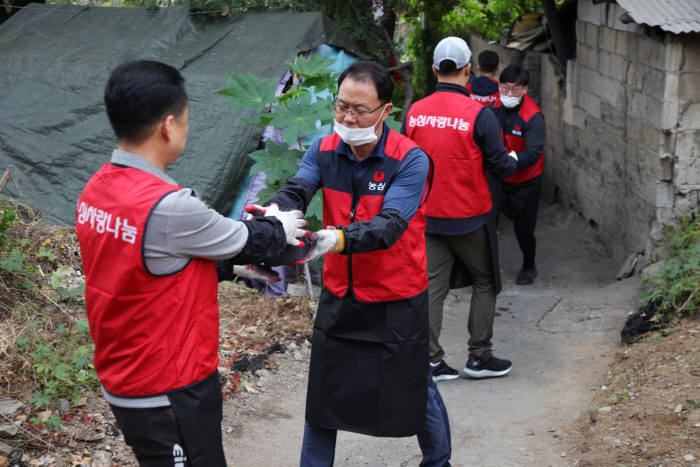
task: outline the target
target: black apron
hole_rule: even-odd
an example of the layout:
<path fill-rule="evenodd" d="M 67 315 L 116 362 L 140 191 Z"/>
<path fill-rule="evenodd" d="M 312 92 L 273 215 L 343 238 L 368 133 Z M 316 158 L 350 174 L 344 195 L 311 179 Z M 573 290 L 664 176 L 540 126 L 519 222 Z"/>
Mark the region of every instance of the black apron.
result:
<path fill-rule="evenodd" d="M 502 289 L 502 283 L 500 274 L 500 270 L 497 233 L 498 212 L 492 208 L 485 216 L 487 235 L 488 235 L 491 257 L 491 261 L 495 290 L 497 295 Z M 473 283 L 466 267 L 456 255 L 451 272 L 449 283 L 450 289 L 456 289 L 472 285 Z"/>
<path fill-rule="evenodd" d="M 427 375 L 429 370 L 428 327 L 428 289 L 411 298 L 381 303 L 360 303 L 353 296 L 337 297 L 324 288 L 322 292 L 313 331 L 312 348 L 306 406 L 306 420 L 311 424 L 322 428 L 339 429 L 373 436 L 394 437 L 413 436 L 424 429 L 427 397 Z"/>

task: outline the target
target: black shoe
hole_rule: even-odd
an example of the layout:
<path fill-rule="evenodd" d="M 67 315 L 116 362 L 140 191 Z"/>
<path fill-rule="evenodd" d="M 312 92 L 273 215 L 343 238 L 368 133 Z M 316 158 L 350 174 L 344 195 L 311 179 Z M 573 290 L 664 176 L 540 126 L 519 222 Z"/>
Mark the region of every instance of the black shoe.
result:
<path fill-rule="evenodd" d="M 437 366 L 433 366 L 431 363 L 431 369 L 433 380 L 436 383 L 440 381 L 447 380 L 451 380 L 459 378 L 459 372 L 456 370 L 448 366 L 444 361 L 445 360 L 440 360 Z"/>
<path fill-rule="evenodd" d="M 462 372 L 465 375 L 472 378 L 483 378 L 504 376 L 510 372 L 512 365 L 509 360 L 501 359 L 494 357 L 484 362 L 481 361 L 472 355 L 471 354 Z"/>
<path fill-rule="evenodd" d="M 522 268 L 519 272 L 516 281 L 516 285 L 528 285 L 532 284 L 537 276 L 537 271 L 534 266 L 528 269 Z"/>

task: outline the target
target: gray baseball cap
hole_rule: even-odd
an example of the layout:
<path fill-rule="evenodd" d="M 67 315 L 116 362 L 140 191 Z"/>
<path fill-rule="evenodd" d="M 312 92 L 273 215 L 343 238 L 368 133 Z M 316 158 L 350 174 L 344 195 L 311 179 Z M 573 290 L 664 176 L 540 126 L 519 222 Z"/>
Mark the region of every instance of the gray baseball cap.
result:
<path fill-rule="evenodd" d="M 465 66 L 470 61 L 471 55 L 471 51 L 466 42 L 461 38 L 453 36 L 449 36 L 441 40 L 437 45 L 434 51 L 433 58 L 433 63 L 438 71 L 440 70 L 440 64 L 445 60 L 451 60 L 456 64 L 456 68 L 459 69 Z"/>

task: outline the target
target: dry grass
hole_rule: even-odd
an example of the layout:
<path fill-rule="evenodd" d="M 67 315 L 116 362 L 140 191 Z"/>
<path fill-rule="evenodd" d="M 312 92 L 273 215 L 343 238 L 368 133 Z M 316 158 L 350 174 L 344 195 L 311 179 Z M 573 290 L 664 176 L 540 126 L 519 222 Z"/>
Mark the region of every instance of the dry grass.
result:
<path fill-rule="evenodd" d="M 82 297 L 65 300 L 51 285 L 51 276 L 62 264 L 80 272 L 79 249 L 74 229 L 67 227 L 41 225 L 41 215 L 26 206 L 3 201 L 0 210 L 11 209 L 18 215 L 4 233 L 9 238 L 0 254 L 0 260 L 6 260 L 16 248 L 23 257 L 23 265 L 19 270 L 10 272 L 0 267 L 0 355 L 0 395 L 24 398 L 40 386 L 41 382 L 34 371 L 30 353 L 19 348 L 16 343 L 24 341 L 32 343 L 43 342 L 54 344 L 63 337 L 56 333 L 57 329 L 70 329 L 74 326 L 75 316 L 82 311 Z"/>

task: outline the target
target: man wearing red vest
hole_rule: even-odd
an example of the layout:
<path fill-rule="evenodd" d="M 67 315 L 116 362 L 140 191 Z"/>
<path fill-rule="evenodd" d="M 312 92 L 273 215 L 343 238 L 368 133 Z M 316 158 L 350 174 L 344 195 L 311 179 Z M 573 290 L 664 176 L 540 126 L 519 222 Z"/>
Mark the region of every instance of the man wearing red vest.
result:
<path fill-rule="evenodd" d="M 528 285 L 533 283 L 537 275 L 535 262 L 536 240 L 534 235 L 542 183 L 542 176 L 544 164 L 543 155 L 543 148 L 545 140 L 545 122 L 542 112 L 534 101 L 527 93 L 529 78 L 528 71 L 517 65 L 509 65 L 504 69 L 499 78 L 500 97 L 492 106 L 502 128 L 507 150 L 516 152 L 518 156 L 517 170 L 514 175 L 504 180 L 496 197 L 499 205 L 498 209 L 513 221 L 515 234 L 524 259 L 516 280 L 517 285 Z"/>
<path fill-rule="evenodd" d="M 493 51 L 487 50 L 481 52 L 478 57 L 478 69 L 480 76 L 467 83 L 466 87 L 469 92 L 472 99 L 484 105 L 488 105 L 496 100 L 499 94 L 498 82 L 495 78 L 499 63 L 499 57 L 497 53 Z"/>
<path fill-rule="evenodd" d="M 225 466 L 221 437 L 222 402 L 217 370 L 219 325 L 217 295 L 217 278 L 232 278 L 233 264 L 257 262 L 279 255 L 288 244 L 299 244 L 295 237 L 305 235 L 300 212 L 281 212 L 274 207 L 263 216 L 251 221 L 234 221 L 218 214 L 201 201 L 192 189 L 181 187 L 163 171 L 184 151 L 188 130 L 188 111 L 184 80 L 177 70 L 160 62 L 140 61 L 119 65 L 111 74 L 103 94 L 107 113 L 118 142 L 111 159 L 89 179 L 77 203 L 76 226 L 86 280 L 85 294 L 88 320 L 95 347 L 94 365 L 104 394 L 126 439 L 141 465 Z"/>
<path fill-rule="evenodd" d="M 492 202 L 486 172 L 495 177 L 510 176 L 515 170 L 515 154 L 507 155 L 501 139 L 498 123 L 492 111 L 471 99 L 465 86 L 469 77 L 471 52 L 465 41 L 457 37 L 446 37 L 435 47 L 433 68 L 438 80 L 436 91 L 431 95 L 413 104 L 404 123 L 405 134 L 427 152 L 436 165 L 432 190 L 426 206 L 426 234 L 428 279 L 430 284 L 430 356 L 435 381 L 455 379 L 460 375 L 443 360 L 445 353 L 439 342 L 442 325 L 443 304 L 450 287 L 450 279 L 454 266 L 463 264 L 473 287 L 468 323 L 469 339 L 469 357 L 462 372 L 466 376 L 474 378 L 505 376 L 511 369 L 511 361 L 493 357 L 491 341 L 497 294 L 500 290 L 500 282 L 495 225 L 490 225 Z"/>
<path fill-rule="evenodd" d="M 384 122 L 391 112 L 393 87 L 390 75 L 383 67 L 368 61 L 359 61 L 340 74 L 338 96 L 334 104 L 335 118 L 334 133 L 315 142 L 304 155 L 299 170 L 271 200 L 285 208 L 306 210 L 317 189 L 323 189 L 323 221 L 329 228 L 316 233 L 318 239 L 306 260 L 311 262 L 324 254 L 323 287 L 313 331 L 301 466 L 317 467 L 333 465 L 337 429 L 375 436 L 399 437 L 417 435 L 423 456 L 422 466 L 446 466 L 451 455 L 449 425 L 445 407 L 435 384 L 429 376 L 426 254 L 425 250 L 423 201 L 430 160 L 411 140 L 389 128 Z"/>

